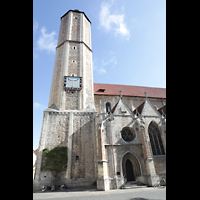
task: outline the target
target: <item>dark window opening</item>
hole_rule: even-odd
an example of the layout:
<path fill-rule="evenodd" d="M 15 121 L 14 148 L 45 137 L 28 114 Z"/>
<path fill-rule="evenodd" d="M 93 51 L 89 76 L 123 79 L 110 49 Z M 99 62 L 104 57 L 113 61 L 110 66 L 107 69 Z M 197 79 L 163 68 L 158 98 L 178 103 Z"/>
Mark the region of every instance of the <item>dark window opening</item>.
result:
<path fill-rule="evenodd" d="M 107 113 L 111 111 L 111 104 L 110 103 L 106 103 L 106 111 Z"/>
<path fill-rule="evenodd" d="M 80 162 L 79 161 L 79 156 L 76 156 L 76 163 Z"/>

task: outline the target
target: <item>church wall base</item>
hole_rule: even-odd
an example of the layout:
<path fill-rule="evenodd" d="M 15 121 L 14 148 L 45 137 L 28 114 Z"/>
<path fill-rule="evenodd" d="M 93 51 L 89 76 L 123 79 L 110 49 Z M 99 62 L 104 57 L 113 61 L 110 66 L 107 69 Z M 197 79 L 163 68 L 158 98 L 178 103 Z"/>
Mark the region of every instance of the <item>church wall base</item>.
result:
<path fill-rule="evenodd" d="M 116 179 L 116 183 L 114 187 L 118 189 L 122 188 L 123 184 L 124 186 L 125 181 L 124 177 L 117 177 Z"/>
<path fill-rule="evenodd" d="M 146 185 L 150 184 L 148 182 L 148 177 L 150 176 L 146 175 L 143 175 L 136 178 L 137 183 L 138 182 Z"/>
<path fill-rule="evenodd" d="M 110 190 L 110 179 L 108 178 L 98 178 L 97 181 L 97 190 L 106 191 L 106 190 Z"/>
<path fill-rule="evenodd" d="M 97 181 L 97 190 L 101 190 L 103 191 L 115 189 L 120 189 L 124 184 L 124 179 L 123 177 L 119 177 L 115 178 L 117 179 L 108 177 L 106 178 L 98 178 Z"/>
<path fill-rule="evenodd" d="M 159 175 L 155 175 L 157 174 L 153 175 L 149 175 L 148 178 L 148 186 L 154 186 L 154 185 L 159 179 Z"/>
<path fill-rule="evenodd" d="M 143 184 L 150 186 L 154 186 L 154 185 L 157 181 L 163 179 L 161 178 L 166 177 L 166 174 L 158 174 L 154 175 L 143 175 L 136 178 L 136 182 L 137 181 Z"/>
<path fill-rule="evenodd" d="M 96 179 L 94 178 L 82 178 L 78 179 L 71 179 L 69 180 L 65 179 L 61 179 L 57 181 L 56 180 L 56 185 L 58 185 L 65 184 L 68 189 L 72 189 L 77 188 L 77 189 L 82 188 L 80 189 L 92 188 L 96 188 Z M 49 180 L 45 181 L 47 180 L 39 181 L 33 180 L 33 192 L 42 191 L 42 186 L 46 185 L 51 186 L 52 186 L 52 182 Z"/>

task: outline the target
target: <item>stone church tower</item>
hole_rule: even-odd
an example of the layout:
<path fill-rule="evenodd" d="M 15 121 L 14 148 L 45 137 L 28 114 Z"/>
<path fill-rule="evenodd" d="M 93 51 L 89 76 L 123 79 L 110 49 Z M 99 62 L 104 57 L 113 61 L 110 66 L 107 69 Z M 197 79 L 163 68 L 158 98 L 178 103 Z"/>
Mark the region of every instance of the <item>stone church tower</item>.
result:
<path fill-rule="evenodd" d="M 91 46 L 91 23 L 85 13 L 78 10 L 70 10 L 61 17 L 61 22 L 57 46 L 48 107 L 43 113 L 43 120 L 33 182 L 33 190 L 41 190 L 42 185 L 50 185 L 53 178 L 50 172 L 41 170 L 42 156 L 42 152 L 44 148 L 48 147 L 52 149 L 58 146 L 64 146 L 68 149 L 66 153 L 68 155 L 67 170 L 60 173 L 57 184 L 66 184 L 67 188 L 78 187 L 90 187 L 94 186 L 99 190 L 107 190 L 121 188 L 128 182 L 152 186 L 160 179 L 166 175 L 166 92 L 165 88 L 160 88 L 106 84 L 93 83 L 92 51 Z"/>
<path fill-rule="evenodd" d="M 72 186 L 83 186 L 90 185 L 95 182 L 97 174 L 95 144 L 96 144 L 95 119 L 96 113 L 94 105 L 93 76 L 92 58 L 91 39 L 91 23 L 85 13 L 77 10 L 70 10 L 61 17 L 61 21 L 59 35 L 56 49 L 56 53 L 51 87 L 48 107 L 44 112 L 43 117 L 43 121 L 36 165 L 36 171 L 34 181 L 34 187 L 37 188 L 50 183 L 52 175 L 48 172 L 41 171 L 42 150 L 47 147 L 51 149 L 57 146 L 68 146 L 68 156 L 67 171 L 60 174 L 60 181 Z"/>
<path fill-rule="evenodd" d="M 56 49 L 56 54 L 52 82 L 49 100 L 49 107 L 56 106 L 60 110 L 90 110 L 94 110 L 93 79 L 92 55 L 91 42 L 91 22 L 84 13 L 77 10 L 71 10 L 61 17 L 61 23 L 60 27 L 59 36 Z"/>

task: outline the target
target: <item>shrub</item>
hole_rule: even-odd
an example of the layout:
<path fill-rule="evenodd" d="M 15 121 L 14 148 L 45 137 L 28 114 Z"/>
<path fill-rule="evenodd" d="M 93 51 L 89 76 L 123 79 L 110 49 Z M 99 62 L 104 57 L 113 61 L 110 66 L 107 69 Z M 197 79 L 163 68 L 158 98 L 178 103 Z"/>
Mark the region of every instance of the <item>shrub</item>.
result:
<path fill-rule="evenodd" d="M 43 149 L 42 156 L 42 161 L 41 170 L 44 171 L 51 171 L 55 179 L 57 177 L 58 173 L 62 172 L 60 171 L 65 171 L 67 168 L 67 159 L 68 161 L 67 152 L 67 147 L 62 147 L 58 146 L 50 150 L 48 147 Z"/>

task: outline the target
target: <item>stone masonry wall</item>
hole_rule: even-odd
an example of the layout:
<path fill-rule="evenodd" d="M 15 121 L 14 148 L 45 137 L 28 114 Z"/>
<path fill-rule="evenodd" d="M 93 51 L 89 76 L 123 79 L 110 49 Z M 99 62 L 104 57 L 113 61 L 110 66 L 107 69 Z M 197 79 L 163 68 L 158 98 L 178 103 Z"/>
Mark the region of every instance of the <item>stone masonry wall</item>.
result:
<path fill-rule="evenodd" d="M 87 114 L 83 115 L 82 113 L 77 113 L 74 117 L 73 129 L 72 146 L 72 165 L 71 178 L 95 178 L 95 163 L 94 159 L 95 151 L 94 141 L 95 137 L 94 128 L 94 119 L 92 114 Z M 78 156 L 78 163 L 76 160 L 76 156 Z"/>
<path fill-rule="evenodd" d="M 73 12 L 72 25 L 71 36 L 71 40 L 81 41 L 80 40 L 80 13 Z"/>
<path fill-rule="evenodd" d="M 49 118 L 47 130 L 48 130 L 47 133 L 45 141 L 45 147 L 49 147 L 51 149 L 57 146 L 57 145 L 62 146 L 67 146 L 68 140 L 68 134 L 69 120 L 69 116 L 65 114 L 61 114 L 50 112 L 49 113 Z"/>
<path fill-rule="evenodd" d="M 69 118 L 70 116 L 68 112 L 45 112 L 46 117 L 45 118 L 44 127 L 46 127 L 42 133 L 42 137 L 41 140 L 42 144 L 40 148 L 40 155 L 44 148 L 48 147 L 52 149 L 59 145 L 60 146 L 67 146 L 70 153 L 71 151 L 71 161 L 70 159 L 71 166 L 70 179 L 77 178 L 95 178 L 95 159 L 96 151 L 95 142 L 96 134 L 94 130 L 95 122 L 95 115 L 91 112 L 86 113 L 82 112 L 73 112 L 73 123 L 74 124 L 69 124 L 70 119 Z M 51 180 L 51 173 L 42 171 L 40 176 L 42 181 Z M 72 125 L 72 137 L 69 137 L 69 130 L 71 125 Z M 71 138 L 71 143 L 72 143 L 71 147 L 68 146 L 69 138 Z M 64 173 L 62 178 L 66 178 L 66 173 Z M 77 155 L 78 157 L 78 163 L 77 160 Z"/>
<path fill-rule="evenodd" d="M 93 89 L 93 82 L 92 78 L 93 74 L 91 73 L 93 73 L 92 68 L 92 52 L 87 49 L 88 48 L 84 46 L 85 52 L 85 71 L 86 77 L 85 75 L 85 80 L 82 80 L 86 82 L 85 86 L 86 94 L 85 92 L 86 98 L 86 104 L 89 105 L 87 104 L 92 104 L 93 106 L 94 101 L 94 97 L 92 87 Z"/>
<path fill-rule="evenodd" d="M 62 69 L 62 64 L 63 48 L 65 46 L 61 45 L 56 51 L 56 56 L 55 60 L 53 73 L 51 86 L 49 102 L 48 108 L 49 107 L 54 103 L 57 106 L 61 105 L 60 104 L 60 100 L 59 95 L 60 97 L 60 91 L 61 81 L 63 81 L 63 79 L 61 79 Z"/>
<path fill-rule="evenodd" d="M 84 15 L 84 20 L 85 34 L 84 42 L 91 48 L 91 36 L 90 23 L 85 17 Z"/>
<path fill-rule="evenodd" d="M 68 144 L 68 140 L 69 120 L 69 114 L 65 113 L 44 111 L 43 125 L 40 138 L 40 142 L 38 151 L 37 164 L 36 175 L 37 173 L 37 178 L 38 180 L 39 176 L 41 181 L 50 181 L 52 177 L 51 173 L 46 171 L 40 171 L 40 169 L 42 158 L 42 150 L 47 147 L 51 149 L 55 148 L 57 146 L 67 146 Z"/>
<path fill-rule="evenodd" d="M 66 104 L 65 109 L 68 110 L 78 110 L 78 97 L 79 97 L 78 95 L 79 91 L 74 91 L 69 90 L 65 91 L 67 99 L 66 97 Z"/>
<path fill-rule="evenodd" d="M 68 39 L 69 39 L 69 26 L 66 26 L 66 24 L 69 24 L 69 15 L 64 16 L 61 20 L 61 23 L 60 27 L 58 40 L 57 45 L 59 45 L 64 41 Z"/>
<path fill-rule="evenodd" d="M 74 74 L 77 76 L 80 76 L 80 48 L 79 43 L 71 42 L 69 44 L 69 49 L 68 66 L 68 76 L 72 76 L 70 75 Z"/>

